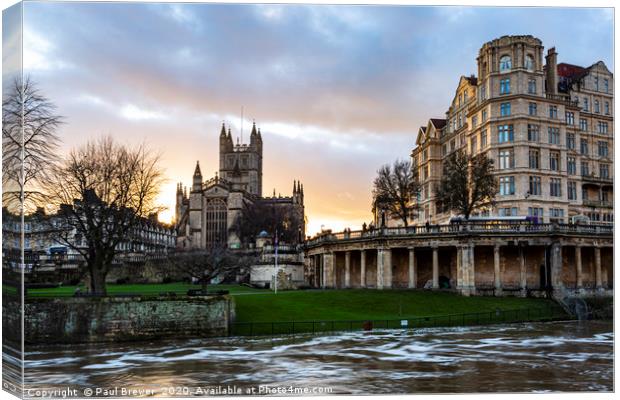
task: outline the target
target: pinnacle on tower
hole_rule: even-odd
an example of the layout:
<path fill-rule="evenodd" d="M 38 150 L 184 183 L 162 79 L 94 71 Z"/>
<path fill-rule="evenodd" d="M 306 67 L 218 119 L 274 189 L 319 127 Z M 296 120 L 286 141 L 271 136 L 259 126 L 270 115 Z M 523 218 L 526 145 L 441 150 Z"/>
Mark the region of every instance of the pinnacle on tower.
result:
<path fill-rule="evenodd" d="M 257 134 L 256 124 L 254 120 L 252 129 L 251 133 L 251 137 L 252 136 L 258 135 Z"/>
<path fill-rule="evenodd" d="M 292 192 L 294 196 L 297 192 L 297 182 L 298 181 L 294 180 L 293 186 L 293 190 Z"/>
<path fill-rule="evenodd" d="M 202 176 L 199 164 L 199 161 L 197 161 L 196 167 L 195 169 L 194 176 Z"/>
<path fill-rule="evenodd" d="M 226 131 L 224 122 L 222 122 L 221 132 L 220 134 L 220 138 L 222 138 L 226 137 Z"/>

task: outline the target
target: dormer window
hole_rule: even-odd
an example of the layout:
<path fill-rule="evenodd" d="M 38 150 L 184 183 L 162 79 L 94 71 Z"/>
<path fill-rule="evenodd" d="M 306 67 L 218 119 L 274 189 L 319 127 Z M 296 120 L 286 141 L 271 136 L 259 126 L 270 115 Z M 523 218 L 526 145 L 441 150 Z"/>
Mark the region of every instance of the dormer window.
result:
<path fill-rule="evenodd" d="M 534 61 L 532 56 L 530 55 L 526 55 L 525 60 L 525 68 L 529 71 L 533 71 L 534 69 Z"/>
<path fill-rule="evenodd" d="M 511 57 L 506 55 L 500 58 L 500 72 L 503 72 L 511 70 L 512 66 Z"/>

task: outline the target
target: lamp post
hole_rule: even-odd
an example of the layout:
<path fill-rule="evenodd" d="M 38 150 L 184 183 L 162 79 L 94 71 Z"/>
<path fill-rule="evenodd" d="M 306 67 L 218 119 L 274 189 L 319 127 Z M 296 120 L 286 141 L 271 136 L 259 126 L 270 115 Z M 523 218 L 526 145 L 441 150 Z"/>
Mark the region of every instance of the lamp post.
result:
<path fill-rule="evenodd" d="M 276 227 L 274 244 L 275 252 L 275 257 L 274 270 L 275 268 L 274 282 L 275 294 L 277 294 L 278 280 L 278 232 Z"/>

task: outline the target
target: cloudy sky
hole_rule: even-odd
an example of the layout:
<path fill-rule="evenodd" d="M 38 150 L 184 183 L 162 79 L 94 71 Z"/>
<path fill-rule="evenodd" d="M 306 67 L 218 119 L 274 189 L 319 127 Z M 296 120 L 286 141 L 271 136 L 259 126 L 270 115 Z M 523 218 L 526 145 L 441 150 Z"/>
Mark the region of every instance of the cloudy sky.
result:
<path fill-rule="evenodd" d="M 322 226 L 339 230 L 347 226 L 355 228 L 370 220 L 371 184 L 376 170 L 383 164 L 410 155 L 418 128 L 430 117 L 443 117 L 461 75 L 476 73 L 475 58 L 482 43 L 506 34 L 531 34 L 540 38 L 546 47 L 556 46 L 560 61 L 586 66 L 602 59 L 613 72 L 613 13 L 612 9 L 428 7 L 380 6 L 229 5 L 144 3 L 51 3 L 27 2 L 24 8 L 24 69 L 55 104 L 68 123 L 60 129 L 65 150 L 105 133 L 129 144 L 145 142 L 161 152 L 168 181 L 160 200 L 173 208 L 176 181 L 188 185 L 197 159 L 207 180 L 217 170 L 219 129 L 223 120 L 232 125 L 234 137 L 240 135 L 241 108 L 245 109 L 244 135 L 247 140 L 252 119 L 261 127 L 264 140 L 264 192 L 290 195 L 294 178 L 304 182 L 310 235 Z M 7 33 L 11 22 L 5 13 L 4 51 L 17 41 Z"/>

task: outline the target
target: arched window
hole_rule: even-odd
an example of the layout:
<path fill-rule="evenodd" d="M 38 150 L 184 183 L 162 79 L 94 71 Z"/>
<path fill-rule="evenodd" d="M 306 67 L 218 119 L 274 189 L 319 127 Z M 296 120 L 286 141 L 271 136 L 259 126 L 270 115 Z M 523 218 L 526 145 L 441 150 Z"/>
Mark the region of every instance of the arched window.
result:
<path fill-rule="evenodd" d="M 530 55 L 526 55 L 525 60 L 525 68 L 529 71 L 533 71 L 534 69 L 534 60 L 532 56 Z"/>
<path fill-rule="evenodd" d="M 509 71 L 512 67 L 511 57 L 507 55 L 500 57 L 500 72 L 505 71 Z"/>
<path fill-rule="evenodd" d="M 206 244 L 207 248 L 219 245 L 222 246 L 226 246 L 227 242 L 227 206 L 225 201 L 221 199 L 212 199 L 207 201 L 205 227 Z"/>

